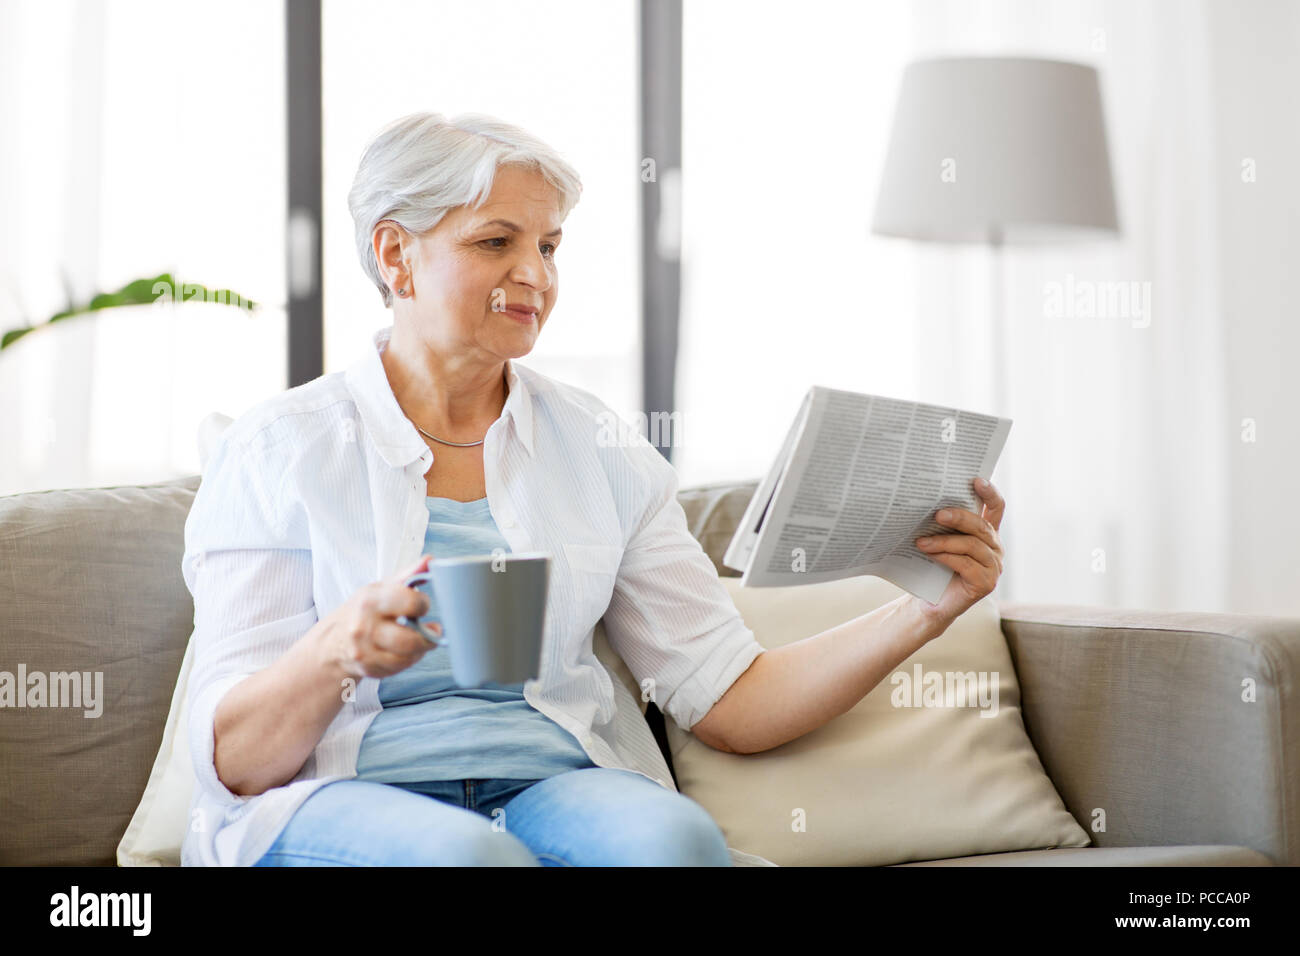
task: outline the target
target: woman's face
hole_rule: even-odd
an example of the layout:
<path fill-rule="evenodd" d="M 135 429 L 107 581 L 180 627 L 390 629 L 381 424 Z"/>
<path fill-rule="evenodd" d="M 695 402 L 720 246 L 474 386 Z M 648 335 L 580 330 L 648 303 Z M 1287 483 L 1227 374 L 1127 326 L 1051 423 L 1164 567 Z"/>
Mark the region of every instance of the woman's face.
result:
<path fill-rule="evenodd" d="M 478 210 L 463 206 L 448 212 L 435 228 L 418 238 L 418 259 L 412 262 L 412 296 L 394 298 L 394 308 L 409 312 L 418 335 L 444 354 L 481 352 L 481 358 L 493 362 L 530 353 L 558 295 L 558 276 L 554 256 L 561 237 L 558 191 L 534 170 L 516 166 L 499 167 L 490 194 Z M 512 311 L 516 307 L 533 313 Z"/>

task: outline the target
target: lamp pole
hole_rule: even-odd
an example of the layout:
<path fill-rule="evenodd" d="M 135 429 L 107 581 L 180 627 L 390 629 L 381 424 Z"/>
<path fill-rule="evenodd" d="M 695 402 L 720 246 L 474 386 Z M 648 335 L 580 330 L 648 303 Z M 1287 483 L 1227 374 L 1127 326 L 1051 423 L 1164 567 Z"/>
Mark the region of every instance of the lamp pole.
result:
<path fill-rule="evenodd" d="M 996 224 L 989 226 L 987 243 L 989 248 L 991 269 L 989 326 L 993 385 L 992 415 L 1010 418 L 1008 378 L 1010 365 L 1007 355 L 1007 344 L 1009 340 L 1005 290 L 1005 236 L 1001 225 Z M 1012 462 L 1014 457 L 1014 443 L 1008 442 L 998 461 L 1002 466 L 995 483 L 999 491 L 1008 501 L 1012 500 L 1011 489 Z M 995 599 L 1004 600 L 1013 598 L 1017 590 L 1014 586 L 1015 562 L 1007 562 L 994 592 Z"/>

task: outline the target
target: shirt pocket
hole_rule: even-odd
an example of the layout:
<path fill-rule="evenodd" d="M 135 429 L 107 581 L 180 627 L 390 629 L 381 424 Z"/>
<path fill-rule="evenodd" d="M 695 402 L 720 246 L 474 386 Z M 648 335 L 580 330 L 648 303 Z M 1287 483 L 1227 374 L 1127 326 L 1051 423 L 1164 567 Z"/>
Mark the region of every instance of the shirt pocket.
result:
<path fill-rule="evenodd" d="M 574 597 L 583 629 L 592 626 L 606 613 L 612 597 L 622 556 L 622 548 L 606 545 L 564 543 L 563 548 L 567 570 L 565 585 Z"/>

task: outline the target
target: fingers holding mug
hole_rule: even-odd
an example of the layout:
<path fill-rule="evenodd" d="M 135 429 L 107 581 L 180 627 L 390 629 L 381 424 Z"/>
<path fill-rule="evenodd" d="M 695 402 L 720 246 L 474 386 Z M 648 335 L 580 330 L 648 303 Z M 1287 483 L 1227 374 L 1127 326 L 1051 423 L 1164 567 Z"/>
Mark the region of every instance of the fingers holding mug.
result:
<path fill-rule="evenodd" d="M 433 575 L 427 570 L 421 570 L 406 577 L 400 588 L 404 596 L 401 600 L 403 605 L 396 613 L 397 623 L 418 633 L 424 640 L 427 645 L 436 646 L 441 643 L 442 625 L 436 620 L 427 622 L 420 620 L 431 611 L 431 598 L 419 587 L 431 584 Z M 426 562 L 422 558 L 421 565 Z"/>

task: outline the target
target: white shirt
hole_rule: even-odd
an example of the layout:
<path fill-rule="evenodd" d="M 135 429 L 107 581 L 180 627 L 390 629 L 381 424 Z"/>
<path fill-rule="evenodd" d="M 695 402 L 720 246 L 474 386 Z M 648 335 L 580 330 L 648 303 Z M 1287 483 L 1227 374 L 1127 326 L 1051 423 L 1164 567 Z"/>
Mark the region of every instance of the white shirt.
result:
<path fill-rule="evenodd" d="M 355 364 L 264 400 L 228 426 L 213 449 L 187 521 L 182 573 L 194 599 L 194 663 L 189 682 L 189 737 L 196 778 L 190 828 L 182 848 L 182 865 L 250 865 L 262 856 L 306 797 L 329 781 L 353 778 L 363 734 L 380 709 L 377 678 L 362 678 L 297 775 L 284 785 L 251 797 L 235 795 L 218 779 L 213 762 L 213 719 L 219 701 L 237 682 L 266 667 L 364 584 L 391 578 L 420 559 L 427 523 L 425 475 L 436 457 L 398 405 L 380 358 L 393 328 L 376 332 L 373 345 Z M 540 675 L 523 686 L 527 702 L 573 733 L 596 765 L 633 770 L 673 790 L 672 778 L 635 698 L 592 654 L 593 628 L 603 616 L 610 645 L 664 713 L 686 730 L 699 721 L 763 650 L 736 610 L 707 555 L 689 531 L 677 494 L 678 474 L 659 452 L 593 395 L 507 360 L 508 400 L 483 440 L 486 493 L 491 514 L 513 551 L 545 551 L 553 555 Z"/>

